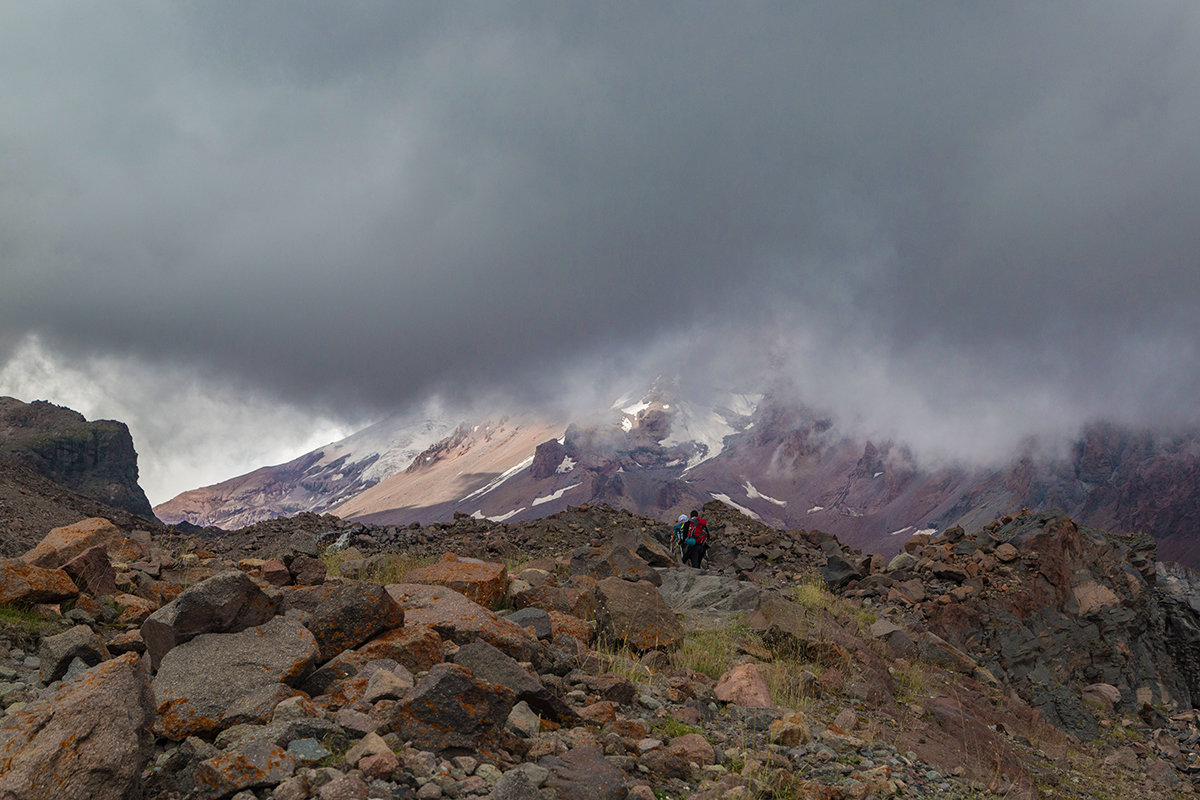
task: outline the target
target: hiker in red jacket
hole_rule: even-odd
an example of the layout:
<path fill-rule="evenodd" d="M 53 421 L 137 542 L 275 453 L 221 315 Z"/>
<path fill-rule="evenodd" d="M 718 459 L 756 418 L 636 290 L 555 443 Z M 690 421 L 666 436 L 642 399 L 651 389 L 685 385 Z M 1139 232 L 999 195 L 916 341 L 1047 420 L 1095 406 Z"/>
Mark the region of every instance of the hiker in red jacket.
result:
<path fill-rule="evenodd" d="M 707 523 L 705 519 L 699 516 L 697 511 L 693 510 L 690 517 L 687 535 L 688 539 L 692 543 L 685 554 L 685 563 L 689 563 L 693 567 L 699 569 L 702 561 L 708 549 L 707 540 Z"/>

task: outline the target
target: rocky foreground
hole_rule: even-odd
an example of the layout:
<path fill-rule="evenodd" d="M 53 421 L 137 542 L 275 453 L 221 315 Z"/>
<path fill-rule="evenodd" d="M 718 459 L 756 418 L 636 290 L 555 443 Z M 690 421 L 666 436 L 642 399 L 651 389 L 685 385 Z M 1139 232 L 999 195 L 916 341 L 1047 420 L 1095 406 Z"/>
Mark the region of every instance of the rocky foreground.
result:
<path fill-rule="evenodd" d="M 1200 598 L 1192 573 L 1157 565 L 1151 539 L 1111 537 L 1055 515 L 1021 514 L 969 535 L 960 529 L 911 538 L 892 560 L 850 551 L 822 532 L 770 530 L 714 502 L 705 508 L 715 537 L 711 561 L 703 572 L 679 566 L 663 544 L 667 526 L 624 512 L 580 506 L 541 520 L 505 526 L 464 517 L 427 527 L 375 528 L 312 515 L 263 523 L 220 538 L 169 539 L 95 518 L 51 531 L 37 547 L 0 565 L 0 798 L 74 798 L 492 798 L 496 800 L 670 798 L 1189 798 L 1200 775 L 1200 721 L 1192 707 L 1200 692 Z"/>

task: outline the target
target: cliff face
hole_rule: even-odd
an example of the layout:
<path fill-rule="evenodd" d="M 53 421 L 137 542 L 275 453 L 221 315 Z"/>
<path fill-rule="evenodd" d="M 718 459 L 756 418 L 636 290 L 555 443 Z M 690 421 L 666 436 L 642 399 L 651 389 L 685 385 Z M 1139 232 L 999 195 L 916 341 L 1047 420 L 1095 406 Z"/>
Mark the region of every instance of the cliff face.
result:
<path fill-rule="evenodd" d="M 89 422 L 78 412 L 43 401 L 27 403 L 4 396 L 0 401 L 0 460 L 29 469 L 76 493 L 150 520 L 155 519 L 149 503 L 138 481 L 137 455 L 127 425 L 109 420 Z"/>

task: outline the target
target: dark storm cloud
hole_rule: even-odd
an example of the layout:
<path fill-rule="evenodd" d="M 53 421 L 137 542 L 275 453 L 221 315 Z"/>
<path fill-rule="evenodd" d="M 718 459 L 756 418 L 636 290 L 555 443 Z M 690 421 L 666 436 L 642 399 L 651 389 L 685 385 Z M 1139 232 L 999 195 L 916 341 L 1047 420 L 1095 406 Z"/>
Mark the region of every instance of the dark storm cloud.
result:
<path fill-rule="evenodd" d="M 668 358 L 737 363 L 769 347 L 832 403 L 860 396 L 858 369 L 935 408 L 1009 389 L 1049 395 L 1080 413 L 1193 413 L 1183 400 L 1197 387 L 1200 281 L 1200 13 L 1191 2 L 1127 5 L 839 3 L 665 4 L 364 4 L 12 5 L 0 12 L 0 259 L 0 348 L 32 330 L 65 352 L 124 354 L 264 387 L 296 402 L 357 402 L 382 408 L 463 384 L 518 387 L 600 353 L 636 353 L 658 340 L 681 342 Z"/>

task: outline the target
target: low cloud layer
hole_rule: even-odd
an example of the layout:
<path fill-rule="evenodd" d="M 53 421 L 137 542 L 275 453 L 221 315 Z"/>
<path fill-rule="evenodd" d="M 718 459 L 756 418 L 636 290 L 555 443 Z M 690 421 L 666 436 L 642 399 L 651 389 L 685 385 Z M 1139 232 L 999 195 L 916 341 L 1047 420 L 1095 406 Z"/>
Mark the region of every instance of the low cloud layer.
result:
<path fill-rule="evenodd" d="M 760 379 L 762 369 L 788 372 L 809 401 L 951 454 L 1100 416 L 1165 423 L 1197 422 L 1200 325 L 1200 9 L 1191 3 L 968 6 L 937 3 L 903 6 L 840 2 L 733 5 L 699 12 L 693 4 L 361 4 L 350 9 L 319 4 L 11 5 L 0 11 L 0 270 L 0 393 L 49 396 L 53 381 L 27 382 L 32 341 L 69 375 L 106 364 L 127 396 L 94 413 L 140 418 L 155 414 L 154 376 L 196 386 L 241 410 L 283 408 L 329 432 L 437 392 L 456 399 L 503 392 L 525 401 L 607 387 L 613 374 L 681 368 L 725 382 Z M 265 414 L 257 427 L 301 439 L 290 416 Z M 209 411 L 171 424 L 202 426 L 228 413 Z"/>

